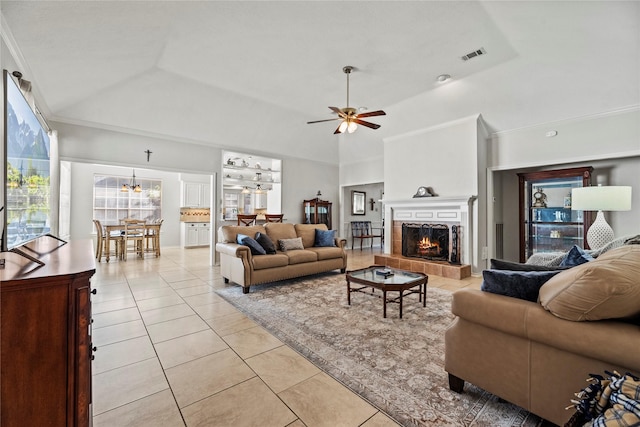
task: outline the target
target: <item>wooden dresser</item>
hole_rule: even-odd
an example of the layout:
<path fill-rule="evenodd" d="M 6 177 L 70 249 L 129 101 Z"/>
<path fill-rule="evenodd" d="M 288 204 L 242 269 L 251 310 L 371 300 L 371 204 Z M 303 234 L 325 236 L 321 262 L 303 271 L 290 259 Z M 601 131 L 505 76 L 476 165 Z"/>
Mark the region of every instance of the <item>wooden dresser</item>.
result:
<path fill-rule="evenodd" d="M 0 423 L 1 427 L 26 426 L 89 426 L 91 422 L 91 322 L 90 279 L 95 272 L 92 240 L 72 241 L 62 246 L 57 240 L 46 236 L 27 244 L 24 252 L 44 262 L 44 266 L 34 269 L 38 265 L 14 253 L 2 253 L 7 265 L 0 272 L 0 384 Z"/>

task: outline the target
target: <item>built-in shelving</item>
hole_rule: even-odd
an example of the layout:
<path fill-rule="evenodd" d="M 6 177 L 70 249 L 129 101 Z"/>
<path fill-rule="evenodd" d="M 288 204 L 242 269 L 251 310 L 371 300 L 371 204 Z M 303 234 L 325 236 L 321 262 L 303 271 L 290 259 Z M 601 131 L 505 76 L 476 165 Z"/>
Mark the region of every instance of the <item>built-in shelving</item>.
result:
<path fill-rule="evenodd" d="M 224 221 L 235 221 L 238 213 L 247 214 L 281 213 L 281 190 L 282 176 L 281 169 L 282 161 L 278 159 L 234 152 L 223 152 L 222 181 L 223 190 L 221 216 Z"/>

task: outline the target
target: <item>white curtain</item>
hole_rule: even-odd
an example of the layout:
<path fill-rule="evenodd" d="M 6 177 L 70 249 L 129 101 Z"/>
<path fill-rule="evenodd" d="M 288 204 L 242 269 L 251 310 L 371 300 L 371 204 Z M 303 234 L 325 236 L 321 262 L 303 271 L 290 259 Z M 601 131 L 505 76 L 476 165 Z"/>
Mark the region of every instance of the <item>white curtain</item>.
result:
<path fill-rule="evenodd" d="M 55 236 L 59 236 L 59 226 L 60 192 L 60 166 L 58 144 L 58 135 L 56 130 L 49 130 L 48 134 L 50 141 L 50 222 L 50 232 Z"/>

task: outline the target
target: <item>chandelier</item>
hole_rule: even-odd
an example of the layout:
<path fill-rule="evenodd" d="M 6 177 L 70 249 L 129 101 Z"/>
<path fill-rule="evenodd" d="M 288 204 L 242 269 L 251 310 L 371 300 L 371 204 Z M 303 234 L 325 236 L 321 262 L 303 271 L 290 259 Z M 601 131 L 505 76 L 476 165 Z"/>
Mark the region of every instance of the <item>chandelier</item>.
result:
<path fill-rule="evenodd" d="M 130 184 L 123 184 L 121 188 L 121 192 L 127 192 L 130 190 L 134 191 L 134 192 L 138 193 L 142 192 L 141 186 L 136 182 L 135 170 L 133 170 L 132 178 L 130 182 Z"/>

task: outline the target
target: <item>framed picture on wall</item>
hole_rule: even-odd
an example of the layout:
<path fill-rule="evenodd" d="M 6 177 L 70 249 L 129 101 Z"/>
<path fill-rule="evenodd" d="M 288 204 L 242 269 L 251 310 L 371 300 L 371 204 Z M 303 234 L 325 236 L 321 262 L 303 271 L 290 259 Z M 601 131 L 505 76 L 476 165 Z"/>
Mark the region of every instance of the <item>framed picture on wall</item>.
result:
<path fill-rule="evenodd" d="M 365 215 L 365 208 L 366 192 L 356 191 L 352 191 L 352 215 Z"/>

